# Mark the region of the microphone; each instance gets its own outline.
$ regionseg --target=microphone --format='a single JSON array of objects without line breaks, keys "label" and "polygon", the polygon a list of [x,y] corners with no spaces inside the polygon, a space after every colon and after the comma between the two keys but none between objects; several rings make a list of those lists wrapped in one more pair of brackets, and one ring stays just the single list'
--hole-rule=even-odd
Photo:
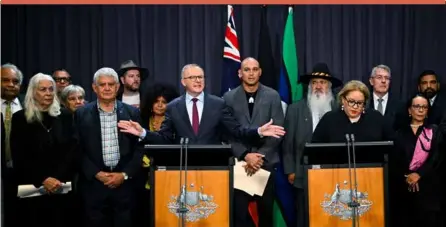
[{"label": "microphone", "polygon": [[[180,139],[180,164],[179,173],[180,177],[179,192],[179,207],[177,210],[177,214],[178,212],[181,217],[181,220],[184,221],[184,213],[183,211],[185,207],[185,201],[181,201],[183,200],[181,199],[186,197],[185,190],[183,193],[182,173],[183,155],[184,139],[182,136]],[[180,225],[180,219],[178,224]]]},{"label": "microphone", "polygon": [[[353,133],[349,136],[351,137],[351,142],[353,157],[353,162],[354,180],[354,184],[355,192],[354,190],[355,196],[355,201],[352,201],[352,205],[354,213],[353,216],[353,222],[355,222],[355,225],[353,226],[359,227],[359,220],[357,208],[361,205],[359,203],[357,200],[358,188],[356,170],[356,164],[355,141],[355,137]],[[353,183],[352,181],[351,183]]]},{"label": "microphone", "polygon": [[[188,163],[188,148],[189,138],[185,138],[184,144],[185,150],[185,158],[184,162],[185,162],[184,166],[185,176],[185,182],[186,188],[185,192],[187,192],[187,179]],[[185,196],[185,204],[187,204],[187,196]],[[186,214],[188,211],[188,210],[186,207],[184,211]],[[183,222],[183,227],[185,226]]]},{"label": "microphone", "polygon": [[346,139],[347,143],[348,161],[349,180],[350,190],[350,201],[348,204],[349,207],[353,208],[353,211],[352,217],[353,219],[352,226],[355,227],[356,221],[356,211],[355,207],[353,207],[353,187],[352,183],[351,162],[351,153],[350,149],[351,143],[351,139],[350,134],[345,134]]}]

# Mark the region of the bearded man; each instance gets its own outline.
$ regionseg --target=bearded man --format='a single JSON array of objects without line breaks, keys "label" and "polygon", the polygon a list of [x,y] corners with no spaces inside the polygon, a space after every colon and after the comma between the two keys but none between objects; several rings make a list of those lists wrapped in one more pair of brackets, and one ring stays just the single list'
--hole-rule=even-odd
[{"label": "bearded man", "polygon": [[325,63],[318,63],[313,68],[312,73],[301,76],[299,83],[308,84],[308,91],[306,99],[303,99],[296,103],[292,104],[288,107],[284,125],[287,132],[283,139],[283,145],[282,149],[283,155],[284,171],[288,176],[288,180],[296,189],[297,222],[297,227],[303,227],[305,224],[305,203],[304,184],[303,180],[304,176],[304,169],[302,164],[302,160],[305,144],[311,141],[313,132],[323,115],[336,107],[336,101],[331,89],[343,85],[340,80],[332,76],[328,67]]}]

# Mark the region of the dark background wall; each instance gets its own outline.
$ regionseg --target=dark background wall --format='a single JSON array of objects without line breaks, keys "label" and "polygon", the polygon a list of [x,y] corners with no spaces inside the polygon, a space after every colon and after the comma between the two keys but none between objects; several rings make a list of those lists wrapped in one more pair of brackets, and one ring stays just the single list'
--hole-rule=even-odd
[{"label": "dark background wall", "polygon": [[[83,86],[87,91],[87,98],[92,99],[91,82],[94,72],[101,67],[106,66],[117,69],[122,61],[133,58],[138,64],[149,68],[152,81],[167,81],[180,87],[179,79],[182,66],[188,63],[197,63],[203,66],[207,77],[207,91],[217,94],[220,92],[224,34],[227,9],[226,5],[192,6],[156,6],[2,6],[1,21],[2,43],[1,63],[11,62],[17,65],[25,74],[25,84],[31,76],[38,72],[50,73],[57,68],[65,68],[71,73],[75,84]],[[392,70],[392,93],[399,97],[405,97],[415,89],[416,78],[423,69],[435,69],[440,75],[440,79],[446,82],[446,6],[440,6],[303,6],[294,6],[295,14],[294,21],[300,73],[309,71],[316,62],[327,62],[333,73],[344,81],[354,79],[367,80],[373,66],[383,63],[389,65]],[[235,21],[240,44],[242,57],[257,56],[260,24],[261,6],[235,5]],[[274,49],[279,61],[281,43],[287,12],[287,6],[268,6],[268,22]]]}]

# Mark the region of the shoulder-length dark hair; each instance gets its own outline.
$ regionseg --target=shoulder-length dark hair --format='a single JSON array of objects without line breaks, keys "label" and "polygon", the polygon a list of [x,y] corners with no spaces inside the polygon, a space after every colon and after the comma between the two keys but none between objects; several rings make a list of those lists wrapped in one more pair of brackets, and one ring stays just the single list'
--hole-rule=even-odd
[{"label": "shoulder-length dark hair", "polygon": [[[405,112],[406,110],[407,116],[406,114],[409,123],[411,122],[411,118],[408,113],[407,111],[410,107],[411,108],[413,101],[415,98],[420,97],[426,100],[428,105],[428,107],[427,111],[431,110],[429,109],[431,108],[429,99],[423,94],[419,93],[416,93],[409,98],[406,103],[406,107]],[[426,118],[425,121],[424,123],[426,123]]]},{"label": "shoulder-length dark hair", "polygon": [[179,96],[179,94],[177,90],[174,86],[168,84],[160,83],[156,83],[148,87],[144,95],[144,103],[141,103],[141,109],[140,107],[141,115],[141,120],[144,125],[148,125],[149,120],[152,115],[152,108],[158,97],[163,97],[166,101],[168,103]]}]

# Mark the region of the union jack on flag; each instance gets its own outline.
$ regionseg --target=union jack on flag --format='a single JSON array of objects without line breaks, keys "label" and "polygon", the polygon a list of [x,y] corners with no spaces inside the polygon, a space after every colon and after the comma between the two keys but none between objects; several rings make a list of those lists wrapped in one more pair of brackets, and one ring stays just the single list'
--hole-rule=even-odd
[{"label": "union jack on flag", "polygon": [[223,68],[222,87],[222,96],[226,92],[240,85],[240,79],[238,74],[238,70],[240,67],[241,62],[240,57],[239,46],[235,23],[234,18],[234,10],[232,5],[228,5],[228,19],[225,32],[225,37],[223,58],[224,62]]}]

